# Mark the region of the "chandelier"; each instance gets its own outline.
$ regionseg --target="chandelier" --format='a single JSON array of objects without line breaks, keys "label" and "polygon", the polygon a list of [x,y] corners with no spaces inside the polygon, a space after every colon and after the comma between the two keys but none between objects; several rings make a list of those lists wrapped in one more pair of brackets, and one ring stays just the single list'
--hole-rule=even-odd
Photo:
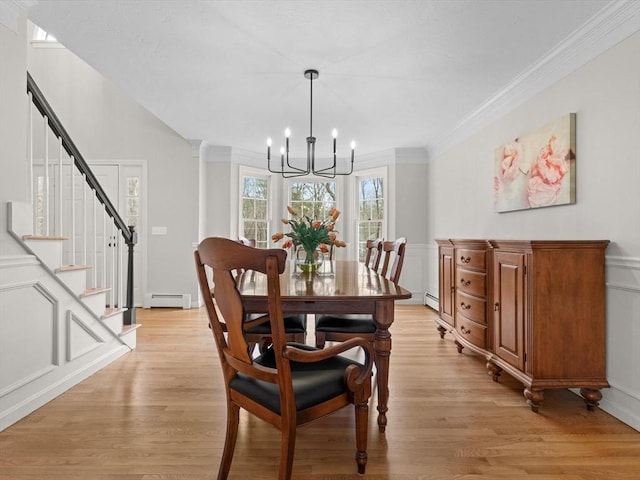
[{"label": "chandelier", "polygon": [[310,126],[309,135],[306,139],[307,149],[306,167],[301,168],[291,164],[289,158],[289,141],[291,133],[289,127],[285,131],[285,146],[280,148],[280,168],[272,168],[271,159],[271,148],[272,142],[271,138],[267,138],[267,152],[268,168],[270,172],[281,174],[283,178],[290,178],[312,174],[318,176],[328,178],[334,178],[339,175],[349,175],[353,172],[353,168],[355,145],[354,141],[351,142],[351,155],[350,170],[342,172],[337,171],[337,156],[336,151],[337,129],[332,130],[333,143],[332,164],[323,168],[316,167],[315,150],[315,145],[316,139],[313,135],[313,81],[319,77],[319,72],[314,69],[309,69],[304,72],[304,77],[310,80]]}]

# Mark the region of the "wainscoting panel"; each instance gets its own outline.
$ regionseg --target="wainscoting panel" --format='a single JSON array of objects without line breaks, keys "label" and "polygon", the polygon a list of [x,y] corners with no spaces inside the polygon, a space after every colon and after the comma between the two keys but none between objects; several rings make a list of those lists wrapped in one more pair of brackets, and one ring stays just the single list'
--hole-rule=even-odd
[{"label": "wainscoting panel", "polygon": [[0,431],[6,428],[131,350],[124,340],[110,330],[96,314],[91,311],[76,297],[32,255],[0,256]]},{"label": "wainscoting panel", "polygon": [[408,290],[412,293],[412,299],[400,301],[399,303],[412,304],[424,304],[424,296],[427,288],[428,268],[427,262],[428,260],[428,245],[424,244],[411,244],[409,241],[406,248],[404,261],[401,275],[399,285]]},{"label": "wainscoting panel", "polygon": [[71,361],[80,357],[98,348],[104,343],[104,339],[93,330],[79,317],[71,310],[67,310],[67,323],[66,360]]},{"label": "wainscoting panel", "polygon": [[38,378],[54,370],[60,363],[58,348],[58,334],[57,299],[39,282],[33,281],[22,283],[0,285],[0,305],[21,305],[20,311],[11,316],[3,315],[0,320],[0,397],[5,395]]},{"label": "wainscoting panel", "polygon": [[607,257],[606,267],[607,289],[607,378],[612,388],[602,390],[603,398],[599,405],[604,410],[640,431],[640,367],[640,307],[640,258]]}]

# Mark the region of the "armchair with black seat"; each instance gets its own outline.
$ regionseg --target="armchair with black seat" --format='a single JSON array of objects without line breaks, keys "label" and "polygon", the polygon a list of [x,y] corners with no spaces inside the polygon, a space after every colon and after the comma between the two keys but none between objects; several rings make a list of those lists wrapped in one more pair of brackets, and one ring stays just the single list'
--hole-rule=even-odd
[{"label": "armchair with black seat", "polygon": [[[278,479],[285,480],[291,479],[297,427],[350,405],[355,407],[356,460],[358,472],[363,475],[367,461],[368,401],[371,395],[371,377],[373,354],[371,344],[361,339],[356,339],[322,350],[309,346],[285,341],[279,278],[285,267],[286,251],[279,249],[252,249],[232,240],[221,238],[207,238],[201,242],[194,254],[200,287],[203,295],[223,373],[227,400],[227,424],[224,448],[217,478],[223,480],[227,478],[230,470],[239,426],[239,412],[242,408],[281,430],[281,448]],[[268,293],[268,314],[273,344],[262,354],[253,359],[248,352],[244,329],[245,322],[242,301],[233,272],[237,269],[266,273]],[[360,363],[339,354],[356,347],[364,351],[364,362]],[[210,283],[206,269],[211,269],[216,301],[214,306]]]},{"label": "armchair with black seat", "polygon": [[[316,347],[323,348],[326,341],[344,341],[351,338],[360,337],[372,343],[375,338],[376,324],[371,314],[324,314],[316,318],[315,333],[315,339]],[[403,264],[406,245],[406,238],[402,237],[394,241],[382,242],[381,249],[372,244],[373,247],[378,248],[378,253],[372,264],[368,253],[364,263],[371,269],[376,271],[383,256],[381,275],[396,284],[399,280]]]}]

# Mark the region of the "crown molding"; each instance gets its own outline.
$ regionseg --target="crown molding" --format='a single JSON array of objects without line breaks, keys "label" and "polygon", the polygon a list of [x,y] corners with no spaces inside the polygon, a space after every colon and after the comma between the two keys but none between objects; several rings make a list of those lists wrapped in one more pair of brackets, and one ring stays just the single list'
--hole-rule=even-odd
[{"label": "crown molding", "polygon": [[605,51],[640,30],[640,2],[636,0],[615,0],[605,7],[601,11],[575,31],[538,61],[522,72],[503,88],[471,112],[449,131],[436,137],[427,148],[429,161],[436,158],[483,128],[574,71]]}]

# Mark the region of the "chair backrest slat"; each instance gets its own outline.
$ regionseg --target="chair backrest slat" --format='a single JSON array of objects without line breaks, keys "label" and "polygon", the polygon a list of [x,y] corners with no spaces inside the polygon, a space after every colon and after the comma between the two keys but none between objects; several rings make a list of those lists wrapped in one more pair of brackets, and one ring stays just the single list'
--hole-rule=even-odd
[{"label": "chair backrest slat", "polygon": [[[384,260],[381,274],[390,280],[394,283],[398,283],[403,265],[406,246],[407,238],[401,237],[393,241],[388,241],[383,243],[382,247],[382,251],[384,255]],[[393,262],[389,261],[393,256]]]},{"label": "chair backrest slat", "polygon": [[377,238],[379,239],[369,240],[366,243],[366,252],[365,265],[373,270],[377,270],[379,266],[381,257],[382,248],[384,240],[383,238]]}]

